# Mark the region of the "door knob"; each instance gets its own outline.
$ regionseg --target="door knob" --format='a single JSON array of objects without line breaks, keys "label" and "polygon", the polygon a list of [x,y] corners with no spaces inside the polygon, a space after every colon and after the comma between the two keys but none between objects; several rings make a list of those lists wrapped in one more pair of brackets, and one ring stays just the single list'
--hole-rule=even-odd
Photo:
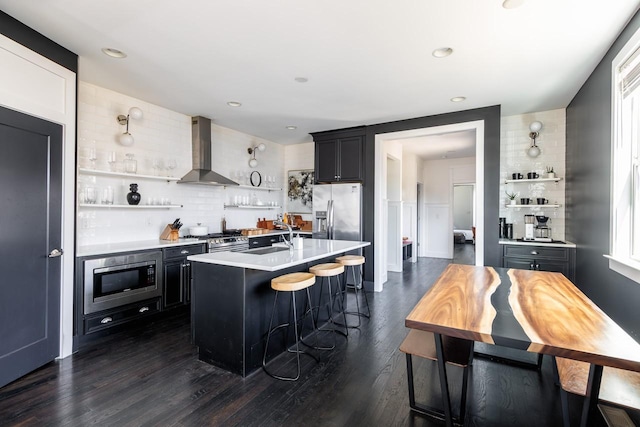
[{"label": "door knob", "polygon": [[59,257],[63,254],[63,250],[61,249],[56,249],[58,248],[54,249],[48,254],[49,259],[50,258],[54,258]]}]

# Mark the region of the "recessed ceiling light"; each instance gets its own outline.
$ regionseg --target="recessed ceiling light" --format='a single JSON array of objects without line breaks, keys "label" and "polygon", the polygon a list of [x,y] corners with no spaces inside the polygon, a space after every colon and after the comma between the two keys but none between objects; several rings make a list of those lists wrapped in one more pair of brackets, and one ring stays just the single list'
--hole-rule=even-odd
[{"label": "recessed ceiling light", "polygon": [[439,48],[434,50],[432,53],[433,56],[437,58],[443,58],[448,56],[452,54],[453,53],[453,49],[449,47],[442,47],[444,48]]},{"label": "recessed ceiling light", "polygon": [[514,9],[521,6],[524,2],[524,0],[504,0],[502,6],[503,8],[508,9]]},{"label": "recessed ceiling light", "polygon": [[127,57],[127,54],[117,49],[111,48],[101,48],[102,52],[106,55],[115,58],[123,58]]},{"label": "recessed ceiling light", "polygon": [[465,98],[467,97],[459,96],[458,97],[454,97],[449,100],[452,102],[461,102],[467,99]]},{"label": "recessed ceiling light", "polygon": [[234,101],[231,101],[227,102],[227,105],[231,107],[240,107],[242,104],[240,102]]},{"label": "recessed ceiling light", "polygon": [[304,77],[295,77],[294,79],[295,81],[300,83],[304,83],[308,82],[308,78]]},{"label": "recessed ceiling light", "polygon": [[289,125],[290,126],[286,126],[286,129],[290,130],[294,130],[297,129],[297,126]]}]

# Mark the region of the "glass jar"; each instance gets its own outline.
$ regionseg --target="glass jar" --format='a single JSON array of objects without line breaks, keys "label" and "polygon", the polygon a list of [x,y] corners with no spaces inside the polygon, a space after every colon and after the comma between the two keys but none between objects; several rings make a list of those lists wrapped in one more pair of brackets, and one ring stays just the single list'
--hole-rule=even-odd
[{"label": "glass jar", "polygon": [[134,154],[130,153],[128,153],[124,156],[126,157],[123,163],[124,163],[124,171],[127,173],[133,173],[133,174],[137,173],[137,162],[134,158]]}]

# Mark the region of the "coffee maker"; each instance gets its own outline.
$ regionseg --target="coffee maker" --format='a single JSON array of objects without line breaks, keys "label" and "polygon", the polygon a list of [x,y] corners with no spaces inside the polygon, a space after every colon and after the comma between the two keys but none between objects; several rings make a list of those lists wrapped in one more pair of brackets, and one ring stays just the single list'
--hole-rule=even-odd
[{"label": "coffee maker", "polygon": [[532,241],[535,240],[535,215],[529,214],[525,215],[524,214],[525,230],[524,240],[528,241]]},{"label": "coffee maker", "polygon": [[547,224],[549,217],[541,215],[536,215],[537,224],[535,230],[535,241],[550,242],[552,241],[551,228]]}]

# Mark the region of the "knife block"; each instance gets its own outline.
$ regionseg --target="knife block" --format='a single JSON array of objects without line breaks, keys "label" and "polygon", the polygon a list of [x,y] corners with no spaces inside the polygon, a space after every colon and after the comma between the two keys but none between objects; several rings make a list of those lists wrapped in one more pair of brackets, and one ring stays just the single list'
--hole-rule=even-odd
[{"label": "knife block", "polygon": [[167,225],[162,232],[160,236],[161,241],[162,240],[177,241],[179,238],[179,230],[171,228],[171,224],[167,224]]}]

